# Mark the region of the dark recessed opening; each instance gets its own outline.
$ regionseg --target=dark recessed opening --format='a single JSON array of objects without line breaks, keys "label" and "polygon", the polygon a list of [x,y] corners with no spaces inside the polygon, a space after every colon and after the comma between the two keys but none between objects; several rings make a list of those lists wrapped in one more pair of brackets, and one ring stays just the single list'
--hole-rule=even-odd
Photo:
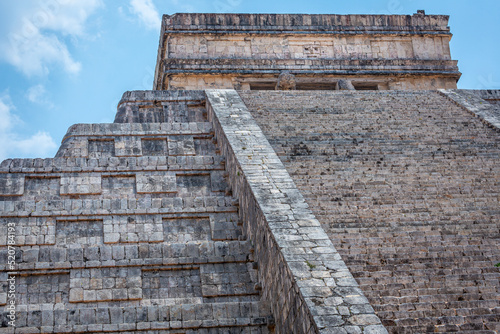
[{"label": "dark recessed opening", "polygon": [[257,82],[253,83],[250,83],[250,90],[275,90],[276,83],[274,82]]},{"label": "dark recessed opening", "polygon": [[[296,90],[336,90],[336,83],[334,82],[325,83],[311,82],[305,83],[297,83]],[[275,90],[276,82],[254,82],[250,84],[250,90]],[[359,83],[352,83],[356,90],[379,90],[378,83],[373,83],[357,82]]]},{"label": "dark recessed opening", "polygon": [[312,83],[299,83],[296,85],[296,89],[299,90],[335,90],[336,86],[336,83],[316,83],[310,82]]},{"label": "dark recessed opening", "polygon": [[353,83],[353,87],[354,86],[356,90],[378,90],[378,84],[376,83]]}]

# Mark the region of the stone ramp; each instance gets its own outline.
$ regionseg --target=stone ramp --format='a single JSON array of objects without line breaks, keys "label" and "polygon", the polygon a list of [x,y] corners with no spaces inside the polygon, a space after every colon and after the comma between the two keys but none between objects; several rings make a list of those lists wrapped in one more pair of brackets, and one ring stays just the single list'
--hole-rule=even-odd
[{"label": "stone ramp", "polygon": [[212,127],[206,118],[204,92],[136,92],[123,94],[115,124],[77,124],[70,128],[56,157],[52,159],[9,159],[0,164],[0,273],[1,277],[0,306],[7,305],[7,278],[12,271],[7,266],[7,226],[15,226],[16,250],[16,327],[14,332],[3,321],[0,333],[19,333],[145,332],[154,333],[268,333],[272,318],[266,304],[260,301],[259,288],[251,243],[243,237],[238,212],[238,205],[226,182],[225,159],[216,148]]},{"label": "stone ramp", "polygon": [[500,169],[497,162],[500,157],[500,138],[498,133],[464,110],[436,92],[426,91],[404,92],[326,92],[297,91],[289,92],[241,91],[240,94],[299,188],[388,330],[394,333],[452,332],[497,333],[500,329],[499,269],[494,266],[500,261],[499,201]]}]

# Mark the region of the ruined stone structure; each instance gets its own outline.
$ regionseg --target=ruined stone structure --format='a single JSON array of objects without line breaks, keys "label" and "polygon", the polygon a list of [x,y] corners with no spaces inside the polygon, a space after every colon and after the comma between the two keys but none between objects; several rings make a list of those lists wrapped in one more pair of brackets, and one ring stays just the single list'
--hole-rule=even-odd
[{"label": "ruined stone structure", "polygon": [[[455,90],[460,75],[448,49],[450,35],[446,16],[425,15],[422,11],[411,16],[323,15],[180,14],[163,17],[154,90],[124,93],[113,124],[77,124],[69,128],[55,159],[7,159],[0,164],[0,304],[2,308],[0,333],[371,333],[426,333],[431,332],[496,333],[500,331],[500,273],[495,264],[500,262],[500,135],[500,91]],[[10,314],[14,314],[16,327],[8,327]],[[15,313],[8,309],[14,299]]]},{"label": "ruined stone structure", "polygon": [[452,35],[448,26],[448,15],[426,15],[422,10],[412,16],[394,15],[305,15],[259,14],[179,14],[164,16],[159,48],[154,89],[188,89],[227,88],[241,90],[273,90],[281,71],[289,71],[297,76],[297,90],[334,90],[339,79],[349,79],[357,89],[385,90],[390,89],[454,89],[460,76],[456,61],[451,60],[449,44]]}]

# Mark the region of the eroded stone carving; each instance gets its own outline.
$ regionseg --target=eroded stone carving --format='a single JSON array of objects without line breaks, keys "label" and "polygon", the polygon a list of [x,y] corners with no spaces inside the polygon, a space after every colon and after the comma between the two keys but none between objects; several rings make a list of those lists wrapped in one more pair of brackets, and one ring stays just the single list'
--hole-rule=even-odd
[{"label": "eroded stone carving", "polygon": [[355,89],[351,81],[346,79],[341,79],[337,82],[337,86],[336,89],[339,90],[355,90]]},{"label": "eroded stone carving", "polygon": [[282,72],[281,72],[278,78],[278,81],[275,88],[277,90],[295,90],[296,88],[296,83],[295,76],[288,71],[284,71]]}]

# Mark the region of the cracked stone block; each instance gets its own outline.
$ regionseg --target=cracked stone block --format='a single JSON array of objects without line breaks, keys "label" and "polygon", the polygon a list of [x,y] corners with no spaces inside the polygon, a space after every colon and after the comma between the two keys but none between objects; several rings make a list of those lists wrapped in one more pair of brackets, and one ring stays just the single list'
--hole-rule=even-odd
[{"label": "cracked stone block", "polygon": [[23,195],[24,191],[24,186],[25,180],[23,175],[9,174],[0,174],[0,196],[19,196]]},{"label": "cracked stone block", "polygon": [[95,175],[89,174],[91,175],[65,176],[61,177],[60,181],[61,185],[60,192],[61,195],[68,195],[91,194],[101,194],[101,176],[96,174]]},{"label": "cracked stone block", "polygon": [[94,139],[96,140],[88,139],[88,154],[89,158],[98,158],[111,157],[115,156],[115,144],[113,139]]},{"label": "cracked stone block", "polygon": [[163,223],[160,216],[113,216],[105,219],[103,223],[104,233],[104,243],[119,243],[156,242],[160,242],[164,241]]},{"label": "cracked stone block", "polygon": [[142,156],[142,148],[141,141],[140,137],[134,136],[122,136],[120,137],[116,137],[115,142],[115,154],[117,157],[136,156]]},{"label": "cracked stone block", "polygon": [[191,155],[196,155],[193,136],[186,136],[180,135],[182,136],[172,136],[168,137],[168,156]]},{"label": "cracked stone block", "polygon": [[136,185],[137,193],[167,193],[176,192],[177,188],[176,183],[176,175],[169,173],[170,174],[164,173],[159,174],[149,173],[136,173]]},{"label": "cracked stone block", "polygon": [[56,221],[56,243],[59,245],[71,244],[88,245],[103,244],[103,222],[98,220],[91,221]]},{"label": "cracked stone block", "polygon": [[167,143],[166,139],[146,138],[142,138],[142,152],[143,156],[163,156],[167,155]]},{"label": "cracked stone block", "polygon": [[112,268],[86,269],[77,269],[71,270],[69,284],[70,302],[98,302],[109,301],[132,300],[142,299],[142,283],[141,268],[129,267],[124,267],[120,268],[114,267]]}]

